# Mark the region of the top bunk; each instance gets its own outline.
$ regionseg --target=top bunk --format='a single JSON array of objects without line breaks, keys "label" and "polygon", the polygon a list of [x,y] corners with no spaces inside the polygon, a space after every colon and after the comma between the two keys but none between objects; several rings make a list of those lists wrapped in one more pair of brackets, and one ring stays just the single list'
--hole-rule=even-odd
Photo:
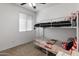
[{"label": "top bunk", "polygon": [[67,26],[71,26],[71,21],[67,20],[68,21],[58,21],[52,22],[40,23],[34,25],[34,27],[60,27]]},{"label": "top bunk", "polygon": [[[56,18],[56,20],[61,19],[61,21],[54,21],[41,23],[38,23],[34,25],[34,28],[40,27],[44,28],[49,27],[76,27],[77,25],[76,21],[77,19],[78,18],[73,19],[69,19],[67,20],[63,17],[59,17],[61,18]],[[52,20],[53,20],[53,19],[52,18]],[[54,18],[54,20],[55,20],[55,19]],[[63,20],[62,21],[62,19],[63,19]]]},{"label": "top bunk", "polygon": [[[78,25],[77,23],[79,18],[78,17],[79,17],[79,11],[76,12],[72,12],[71,14],[66,16],[66,17],[58,17],[58,18],[54,18],[54,19],[47,19],[47,21],[50,21],[50,22],[38,23],[34,25],[34,28],[37,28],[37,27],[47,28],[47,27],[70,27],[70,28],[77,28]],[[56,20],[58,20],[56,21]],[[46,19],[45,20],[46,20]],[[50,20],[51,20],[51,21]],[[54,21],[55,20],[55,21]]]},{"label": "top bunk", "polygon": [[40,27],[44,28],[51,27],[72,27],[76,28],[76,24],[77,26],[76,21],[64,20],[66,21],[60,21],[48,22],[42,23],[38,23],[34,25],[34,28]]}]

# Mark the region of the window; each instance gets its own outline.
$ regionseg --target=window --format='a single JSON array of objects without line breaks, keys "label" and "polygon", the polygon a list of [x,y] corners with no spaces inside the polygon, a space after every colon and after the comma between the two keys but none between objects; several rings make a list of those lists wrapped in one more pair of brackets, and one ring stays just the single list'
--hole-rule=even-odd
[{"label": "window", "polygon": [[33,30],[32,20],[32,16],[27,15],[23,13],[20,13],[19,16],[19,30],[20,32],[29,31]]}]

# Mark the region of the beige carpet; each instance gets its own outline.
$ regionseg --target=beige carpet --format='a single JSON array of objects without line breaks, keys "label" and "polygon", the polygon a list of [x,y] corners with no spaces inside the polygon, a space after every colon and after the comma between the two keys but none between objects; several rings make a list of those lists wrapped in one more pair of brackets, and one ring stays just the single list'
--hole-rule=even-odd
[{"label": "beige carpet", "polygon": [[12,56],[45,56],[45,54],[41,51],[39,49],[35,48],[35,46],[33,42],[29,42],[31,43],[27,43],[13,48],[5,50],[6,51],[1,51],[0,53],[7,53]]}]

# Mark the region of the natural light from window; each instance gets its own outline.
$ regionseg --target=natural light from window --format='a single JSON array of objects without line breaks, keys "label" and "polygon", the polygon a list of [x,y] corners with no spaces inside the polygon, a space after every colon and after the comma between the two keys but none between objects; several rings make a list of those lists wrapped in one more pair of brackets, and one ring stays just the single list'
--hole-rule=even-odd
[{"label": "natural light from window", "polygon": [[33,30],[32,17],[33,16],[26,15],[28,14],[20,13],[19,16],[19,32],[32,31]]}]

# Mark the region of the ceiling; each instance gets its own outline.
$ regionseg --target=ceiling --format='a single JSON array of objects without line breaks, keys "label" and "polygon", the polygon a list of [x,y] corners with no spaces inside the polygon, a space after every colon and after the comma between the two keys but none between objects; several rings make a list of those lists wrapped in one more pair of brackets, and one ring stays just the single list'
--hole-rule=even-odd
[{"label": "ceiling", "polygon": [[30,7],[28,3],[22,6],[20,4],[22,3],[16,3],[16,5],[20,6],[33,11],[36,12],[42,10],[46,8],[51,7],[55,5],[58,5],[60,3],[48,3],[44,4],[36,3],[36,9],[35,9],[31,7]]}]

